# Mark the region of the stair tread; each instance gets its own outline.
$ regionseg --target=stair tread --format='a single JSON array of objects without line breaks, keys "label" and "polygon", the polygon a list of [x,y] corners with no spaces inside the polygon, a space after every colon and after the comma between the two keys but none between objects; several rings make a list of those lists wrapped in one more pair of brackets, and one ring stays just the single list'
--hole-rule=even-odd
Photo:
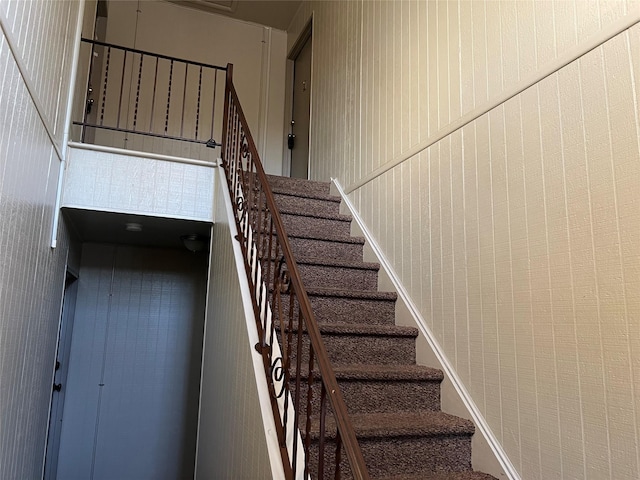
[{"label": "stair tread", "polygon": [[334,372],[338,380],[365,380],[388,381],[441,381],[444,377],[441,370],[424,366],[416,365],[382,365],[358,364],[356,365],[338,365],[334,367]]},{"label": "stair tread", "polygon": [[329,182],[318,181],[284,176],[267,174],[267,178],[270,184],[286,184],[290,186],[298,186],[302,188],[308,189],[308,186],[317,187],[329,190],[330,186]]},{"label": "stair tread", "polygon": [[341,203],[341,198],[337,196],[310,191],[291,190],[283,187],[282,185],[276,185],[271,187],[272,193],[279,195],[284,195],[302,198],[327,201],[337,203]]},{"label": "stair tread", "polygon": [[[417,337],[419,333],[418,329],[414,327],[378,324],[340,323],[319,323],[318,326],[321,334],[348,334],[366,336],[394,336]],[[305,331],[307,327],[303,327]],[[294,332],[298,330],[294,328]]]},{"label": "stair tread", "polygon": [[293,215],[297,216],[314,218],[336,220],[347,222],[351,222],[353,220],[350,215],[338,214],[334,214],[318,212],[304,212],[299,210],[293,209],[286,207],[279,208],[280,215]]},{"label": "stair tread", "polygon": [[337,243],[341,243],[356,244],[364,245],[365,241],[364,237],[356,237],[341,235],[335,235],[331,232],[327,232],[320,235],[321,234],[305,233],[289,234],[288,237],[293,238],[313,240],[320,240],[333,242]]},{"label": "stair tread", "polygon": [[397,292],[383,292],[372,290],[333,289],[331,288],[326,288],[314,287],[312,288],[307,288],[306,291],[309,296],[321,296],[356,299],[371,300],[380,300],[397,301]]},{"label": "stair tread", "polygon": [[340,267],[365,270],[379,270],[381,264],[370,262],[365,262],[358,260],[335,259],[329,258],[315,257],[302,255],[298,255],[294,258],[297,264],[312,265],[323,266]]},{"label": "stair tread", "polygon": [[372,477],[372,480],[497,480],[493,476],[481,472],[469,471],[462,471],[460,472],[426,472],[417,474],[399,475],[379,477]]},{"label": "stair tread", "polygon": [[[471,421],[439,411],[422,410],[411,412],[379,413],[367,413],[351,414],[349,417],[359,440],[366,439],[397,437],[427,437],[450,436],[466,436],[474,434],[475,428]],[[333,418],[327,418],[327,428],[326,435],[330,438],[335,437],[335,423]],[[311,433],[316,438],[319,434],[319,419],[313,419]]]},{"label": "stair tread", "polygon": [[[429,367],[416,365],[356,364],[333,365],[333,370],[337,380],[399,382],[405,381],[416,382],[435,381],[439,382],[443,380],[444,376],[441,370]],[[302,375],[306,379],[308,370],[306,366],[301,369]],[[314,375],[319,381],[321,374],[318,370],[314,369]]]}]

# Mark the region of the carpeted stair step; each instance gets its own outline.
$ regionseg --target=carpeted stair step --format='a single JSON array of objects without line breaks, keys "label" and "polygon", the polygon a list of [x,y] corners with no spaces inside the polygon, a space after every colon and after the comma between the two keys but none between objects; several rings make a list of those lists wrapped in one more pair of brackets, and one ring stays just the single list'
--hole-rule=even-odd
[{"label": "carpeted stair step", "polygon": [[364,238],[345,236],[339,236],[328,234],[323,238],[318,235],[302,234],[297,236],[289,235],[289,241],[295,257],[315,257],[358,261],[362,261],[363,253]]},{"label": "carpeted stair step", "polygon": [[435,473],[425,472],[417,474],[403,475],[398,475],[379,477],[372,477],[372,480],[497,480],[492,476],[484,473],[472,471],[465,471],[463,472]]},{"label": "carpeted stair step", "polygon": [[316,235],[321,236],[327,232],[331,232],[336,235],[346,236],[350,235],[351,217],[346,215],[310,215],[284,210],[280,210],[281,217],[286,231],[290,235]]},{"label": "carpeted stair step", "polygon": [[[372,478],[399,475],[448,475],[459,472],[471,472],[471,438],[475,429],[472,422],[439,411],[415,411],[415,412],[363,414],[350,415],[369,473]],[[335,424],[332,417],[327,416],[326,457],[329,466],[326,478],[334,478],[332,469],[334,452]],[[319,423],[317,419],[312,423],[311,438],[316,444],[319,440]],[[344,478],[350,478],[349,465],[342,454],[341,470]],[[313,466],[317,460],[317,450],[313,449],[309,459]]]},{"label": "carpeted stair step", "polygon": [[313,181],[309,180],[271,175],[267,175],[268,180],[272,189],[280,189],[297,193],[313,193],[321,195],[329,195],[330,189],[330,183],[326,182]]},{"label": "carpeted stair step", "polygon": [[[319,324],[320,332],[331,364],[335,369],[340,365],[366,364],[375,365],[408,365],[415,364],[415,339],[418,334],[417,328],[391,325],[332,324]],[[303,335],[302,358],[305,363],[309,357],[309,340],[307,334]],[[296,347],[292,351],[291,366],[296,365]],[[297,331],[297,327],[292,330],[295,339]],[[357,343],[358,348],[354,348]]]},{"label": "carpeted stair step", "polygon": [[329,289],[317,288],[310,288],[306,290],[318,322],[358,323],[367,324],[395,324],[395,305],[398,295],[394,292],[382,292],[366,290]]},{"label": "carpeted stair step", "polygon": [[[295,259],[305,288],[315,288],[330,284],[339,289],[352,290],[376,290],[379,264],[375,263],[367,263],[360,261],[313,257],[302,257],[295,254]],[[279,266],[281,258],[272,258],[270,270],[272,272]],[[283,271],[287,265],[282,265]]]},{"label": "carpeted stair step", "polygon": [[[306,288],[307,293],[316,320],[320,323],[350,323],[376,325],[395,325],[395,304],[397,297],[396,292],[381,292],[369,290],[328,289],[321,288]],[[288,312],[288,297],[283,296],[283,308]],[[296,301],[295,308],[298,306]]]},{"label": "carpeted stair step", "polygon": [[309,215],[328,216],[339,215],[340,198],[326,196],[322,198],[286,194],[274,192],[275,201],[278,208],[284,211]]},{"label": "carpeted stair step", "polygon": [[321,288],[330,285],[335,288],[339,289],[362,290],[377,290],[379,264],[359,261],[341,260],[317,257],[316,258],[296,255],[296,260],[305,288]]},{"label": "carpeted stair step", "polygon": [[[442,371],[426,367],[414,365],[344,365],[334,367],[334,372],[338,381],[349,414],[374,413],[410,412],[417,410],[440,410],[440,384],[443,379]],[[313,373],[315,381],[313,402],[315,411],[319,411],[319,397],[321,376],[318,371]],[[303,399],[307,399],[307,375],[308,369],[302,369],[300,391]],[[295,375],[291,380],[292,390],[295,391],[296,381]]]}]

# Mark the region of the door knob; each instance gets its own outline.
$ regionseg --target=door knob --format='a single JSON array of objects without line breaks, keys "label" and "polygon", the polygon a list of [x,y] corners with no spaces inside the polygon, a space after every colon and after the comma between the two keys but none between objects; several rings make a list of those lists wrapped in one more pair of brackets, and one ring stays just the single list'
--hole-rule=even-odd
[{"label": "door knob", "polygon": [[55,391],[60,392],[62,388],[62,385],[60,384],[54,384],[53,387],[53,391]]}]

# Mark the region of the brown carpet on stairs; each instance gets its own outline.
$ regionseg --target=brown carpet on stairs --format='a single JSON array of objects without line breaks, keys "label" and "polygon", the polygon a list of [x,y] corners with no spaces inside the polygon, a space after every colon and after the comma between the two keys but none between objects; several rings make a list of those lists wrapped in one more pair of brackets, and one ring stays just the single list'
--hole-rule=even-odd
[{"label": "brown carpet on stairs", "polygon": [[[471,471],[471,438],[475,428],[470,421],[440,411],[440,383],[443,378],[441,370],[415,365],[415,340],[418,334],[417,328],[395,326],[394,307],[397,294],[377,291],[378,264],[363,262],[362,250],[365,239],[349,237],[351,217],[339,214],[339,198],[330,196],[328,183],[268,176],[296,259],[325,344],[361,446],[371,477],[377,480],[491,480],[493,476]],[[335,435],[335,426],[328,420],[328,449]],[[349,478],[349,469],[343,457],[341,467],[344,478]],[[311,439],[317,441],[318,427],[316,420],[312,425]],[[300,393],[306,396],[306,387],[302,386]]]}]

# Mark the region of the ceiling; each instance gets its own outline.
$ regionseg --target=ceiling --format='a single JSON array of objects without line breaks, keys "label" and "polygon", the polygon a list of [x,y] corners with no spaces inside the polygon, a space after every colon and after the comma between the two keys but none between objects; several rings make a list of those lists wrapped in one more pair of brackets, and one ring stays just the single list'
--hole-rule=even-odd
[{"label": "ceiling", "polygon": [[[180,237],[184,235],[197,234],[207,238],[211,235],[211,223],[190,220],[166,218],[70,208],[63,208],[63,213],[81,242],[98,243],[108,243],[169,248],[185,248]],[[126,227],[128,223],[140,224],[141,231],[128,231]]]},{"label": "ceiling", "polygon": [[257,23],[285,31],[303,0],[168,0],[175,3],[213,13],[224,15],[237,19]]}]

